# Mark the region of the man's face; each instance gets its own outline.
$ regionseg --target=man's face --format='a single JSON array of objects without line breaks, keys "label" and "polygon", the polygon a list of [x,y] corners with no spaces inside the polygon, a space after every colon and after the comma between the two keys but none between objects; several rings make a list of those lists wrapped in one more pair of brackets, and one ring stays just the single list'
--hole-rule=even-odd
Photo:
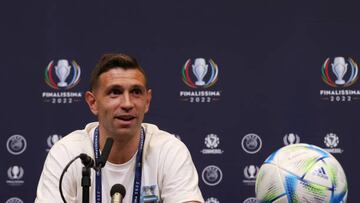
[{"label": "man's face", "polygon": [[125,70],[121,68],[113,68],[106,72],[102,73],[99,77],[97,88],[92,92],[86,92],[86,99],[92,112],[97,115],[100,125],[100,130],[105,132],[104,133],[108,136],[122,137],[133,136],[140,132],[141,124],[144,118],[144,114],[148,111],[151,98],[151,90],[147,90],[145,86],[145,79],[143,74],[137,69],[129,69]]}]

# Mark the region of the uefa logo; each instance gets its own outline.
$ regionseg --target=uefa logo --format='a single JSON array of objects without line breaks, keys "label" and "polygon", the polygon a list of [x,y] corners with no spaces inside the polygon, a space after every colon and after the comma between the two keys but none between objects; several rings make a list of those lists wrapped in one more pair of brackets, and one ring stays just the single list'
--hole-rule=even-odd
[{"label": "uefa logo", "polygon": [[64,59],[59,59],[55,64],[54,60],[50,61],[45,71],[45,81],[48,86],[54,89],[65,89],[67,90],[72,88],[78,84],[80,80],[81,69],[77,62],[74,59],[70,64],[68,60]]},{"label": "uefa logo", "polygon": [[204,143],[207,148],[200,151],[204,154],[222,154],[224,150],[218,149],[218,147],[220,143],[220,138],[215,134],[208,134],[205,138]]},{"label": "uefa logo", "polygon": [[188,59],[182,69],[182,76],[183,82],[187,85],[192,88],[197,88],[199,87],[206,88],[210,87],[214,85],[218,79],[218,67],[216,63],[211,59],[210,58],[207,65],[205,58],[196,58],[193,63],[192,59]]},{"label": "uefa logo", "polygon": [[342,153],[344,150],[340,148],[338,148],[340,138],[334,133],[328,133],[324,138],[324,143],[326,146],[325,150],[329,152],[330,153]]},{"label": "uefa logo", "polygon": [[247,199],[242,202],[244,203],[259,203],[259,202],[256,198],[252,197],[248,198]]},{"label": "uefa logo", "polygon": [[205,202],[206,203],[220,203],[220,202],[217,198],[213,197],[208,198]]},{"label": "uefa logo", "polygon": [[202,174],[202,179],[204,182],[205,183],[210,186],[214,186],[220,183],[222,180],[223,175],[221,169],[218,167],[214,165],[210,165],[203,169]]},{"label": "uefa logo", "polygon": [[55,134],[48,136],[47,140],[47,144],[48,148],[47,147],[46,151],[49,151],[52,146],[62,138],[62,136]]},{"label": "uefa logo", "polygon": [[12,136],[8,138],[6,145],[8,152],[14,155],[18,155],[22,153],[26,150],[27,144],[26,139],[21,135],[12,135]]},{"label": "uefa logo", "polygon": [[244,136],[241,142],[242,147],[244,151],[250,154],[254,154],[258,152],[262,147],[262,141],[260,137],[257,134],[251,133]]},{"label": "uefa logo", "polygon": [[332,60],[329,58],[326,59],[323,65],[321,70],[321,74],[323,82],[332,87],[348,87],[354,84],[358,79],[358,66],[355,61],[351,58],[349,57],[346,61],[344,57],[336,57]]},{"label": "uefa logo", "polygon": [[23,202],[20,198],[16,197],[12,197],[8,199],[5,203],[23,203]]},{"label": "uefa logo", "polygon": [[14,186],[19,186],[23,184],[25,182],[22,179],[24,175],[24,169],[20,166],[15,165],[10,167],[9,168],[7,171],[8,178],[10,178],[5,182],[9,185]]},{"label": "uefa logo", "polygon": [[244,168],[243,172],[245,179],[243,181],[244,184],[247,185],[251,186],[255,185],[256,179],[257,173],[258,175],[259,167],[254,165],[253,165],[249,165]]},{"label": "uefa logo", "polygon": [[287,145],[300,143],[300,139],[299,135],[298,135],[294,133],[290,133],[288,134],[287,134],[283,137],[283,141],[284,145]]}]

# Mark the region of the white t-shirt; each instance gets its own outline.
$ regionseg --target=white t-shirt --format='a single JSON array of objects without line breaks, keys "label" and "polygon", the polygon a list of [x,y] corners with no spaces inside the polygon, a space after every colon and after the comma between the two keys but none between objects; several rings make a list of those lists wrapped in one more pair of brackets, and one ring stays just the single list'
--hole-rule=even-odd
[{"label": "white t-shirt", "polygon": [[[158,197],[158,202],[167,203],[179,203],[189,201],[193,201],[204,202],[202,195],[198,186],[198,175],[188,150],[184,144],[172,135],[164,131],[158,129],[155,125],[149,124],[142,124],[145,131],[145,141],[143,155],[143,160],[141,187],[141,198],[152,197]],[[97,121],[89,124],[82,130],[75,131],[66,136],[55,144],[50,150],[45,162],[38,186],[37,191],[36,203],[62,202],[59,190],[59,181],[61,173],[70,160],[77,156],[81,153],[85,153],[94,158],[93,139],[94,130],[98,125]],[[123,202],[128,203],[132,202],[136,154],[127,163],[121,164],[115,164],[107,162],[105,166],[101,171],[102,175],[102,202],[107,203],[111,202],[110,191],[112,186],[119,183],[125,186],[126,192]],[[64,176],[62,184],[62,188],[65,199],[69,203],[82,203],[82,189],[81,185],[82,171],[83,166],[79,158],[70,166]],[[89,203],[95,203],[95,171],[91,169],[91,181]]]}]

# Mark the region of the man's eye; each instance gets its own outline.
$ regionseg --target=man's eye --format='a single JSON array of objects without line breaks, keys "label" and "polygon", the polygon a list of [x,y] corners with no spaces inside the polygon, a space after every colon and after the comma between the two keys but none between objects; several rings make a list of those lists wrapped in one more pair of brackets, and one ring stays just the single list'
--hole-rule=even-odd
[{"label": "man's eye", "polygon": [[134,89],[133,88],[132,93],[136,95],[141,95],[142,94],[142,90],[140,89]]},{"label": "man's eye", "polygon": [[116,89],[111,89],[113,90],[110,90],[109,94],[112,95],[118,95],[122,93],[120,90]]}]

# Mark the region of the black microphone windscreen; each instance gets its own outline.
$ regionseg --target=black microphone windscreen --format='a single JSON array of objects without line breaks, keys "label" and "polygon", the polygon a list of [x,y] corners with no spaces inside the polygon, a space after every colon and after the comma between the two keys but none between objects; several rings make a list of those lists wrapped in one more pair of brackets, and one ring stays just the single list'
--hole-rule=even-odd
[{"label": "black microphone windscreen", "polygon": [[83,165],[90,168],[94,166],[94,161],[91,157],[84,153],[81,153],[80,156],[81,162],[82,160]]},{"label": "black microphone windscreen", "polygon": [[110,194],[112,196],[116,193],[120,193],[123,198],[126,194],[126,190],[125,187],[121,184],[116,184],[114,185],[113,185],[111,189]]}]

